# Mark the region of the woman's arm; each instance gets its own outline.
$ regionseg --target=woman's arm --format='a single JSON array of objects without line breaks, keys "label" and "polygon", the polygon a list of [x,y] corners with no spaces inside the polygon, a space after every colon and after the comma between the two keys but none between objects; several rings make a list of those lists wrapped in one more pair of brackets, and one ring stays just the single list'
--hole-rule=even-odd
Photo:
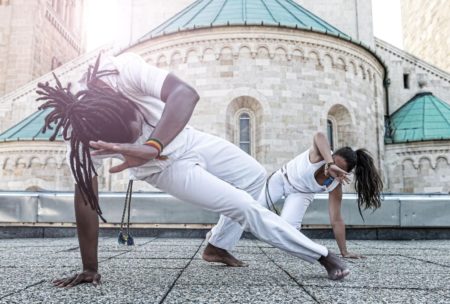
[{"label": "woman's arm", "polygon": [[346,229],[344,221],[341,215],[342,193],[342,186],[338,185],[329,195],[329,212],[330,220],[335,238],[342,256],[349,258],[363,258],[363,255],[353,254],[348,252],[346,244]]},{"label": "woman's arm", "polygon": [[316,132],[313,138],[313,145],[311,150],[310,151],[310,160],[312,163],[316,163],[323,160],[327,163],[333,162],[333,159],[331,153],[331,149],[329,145],[328,140],[325,134],[321,132]]}]

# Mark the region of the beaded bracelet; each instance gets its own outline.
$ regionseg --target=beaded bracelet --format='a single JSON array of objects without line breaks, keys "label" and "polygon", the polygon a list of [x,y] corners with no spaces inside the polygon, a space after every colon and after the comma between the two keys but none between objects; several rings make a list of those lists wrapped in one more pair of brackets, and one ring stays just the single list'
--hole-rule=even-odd
[{"label": "beaded bracelet", "polygon": [[149,138],[144,144],[155,148],[158,152],[156,159],[162,160],[166,160],[168,157],[161,154],[163,150],[164,146],[159,140],[154,138]]}]

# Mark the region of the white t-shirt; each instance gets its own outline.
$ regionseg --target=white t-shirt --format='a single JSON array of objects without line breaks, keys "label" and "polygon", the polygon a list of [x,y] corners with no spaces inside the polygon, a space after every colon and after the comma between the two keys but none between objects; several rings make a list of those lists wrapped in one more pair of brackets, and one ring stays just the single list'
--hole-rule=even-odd
[{"label": "white t-shirt", "polygon": [[[169,72],[148,64],[139,56],[133,53],[125,53],[115,57],[101,57],[99,70],[118,70],[119,74],[99,78],[113,89],[120,92],[132,101],[137,104],[149,123],[155,126],[160,119],[165,105],[161,98],[161,93],[163,84]],[[130,178],[142,180],[154,173],[159,172],[166,167],[183,153],[182,148],[186,142],[188,125],[164,149],[163,154],[169,157],[167,160],[153,160],[139,167],[129,169],[131,177]],[[142,134],[135,142],[137,144],[144,144],[150,136],[154,128],[144,123]],[[97,171],[101,167],[103,159],[112,157],[122,159],[121,155],[114,155],[92,156],[92,160]],[[75,87],[79,90],[86,88],[86,76],[85,74]],[[67,161],[70,165],[69,157],[71,148],[69,143],[67,143]]]},{"label": "white t-shirt", "polygon": [[318,184],[315,178],[315,173],[319,168],[325,164],[325,160],[315,163],[311,163],[309,156],[309,149],[304,152],[293,159],[286,164],[286,168],[288,177],[290,182],[294,188],[303,193],[311,193],[330,192],[334,190],[340,183],[335,179],[333,181],[328,187]]}]

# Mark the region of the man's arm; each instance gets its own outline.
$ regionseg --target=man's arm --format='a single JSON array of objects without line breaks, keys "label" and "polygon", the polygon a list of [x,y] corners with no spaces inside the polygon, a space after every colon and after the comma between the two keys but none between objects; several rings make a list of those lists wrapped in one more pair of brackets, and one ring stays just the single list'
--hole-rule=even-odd
[{"label": "man's arm", "polygon": [[338,185],[329,195],[329,212],[330,220],[335,238],[341,253],[342,257],[355,258],[362,258],[363,256],[356,254],[349,253],[347,249],[346,242],[346,229],[344,221],[341,215],[342,193],[342,186]]},{"label": "man's arm", "polygon": [[[100,275],[98,272],[98,262],[97,253],[98,245],[99,223],[97,212],[91,208],[90,204],[85,202],[78,186],[75,184],[75,193],[74,204],[79,244],[82,259],[83,271],[71,277],[54,280],[53,284],[58,287],[71,287],[83,283],[91,282],[95,285],[100,284]],[[98,182],[96,177],[94,177],[93,182],[94,190],[98,196]]]},{"label": "man's arm", "polygon": [[162,115],[151,136],[161,141],[164,146],[166,146],[184,129],[191,117],[195,107],[199,99],[199,95],[194,89],[174,75],[175,74],[170,73],[165,80],[161,92],[161,100],[166,103]]},{"label": "man's arm", "polygon": [[[180,133],[187,124],[200,97],[195,90],[187,84],[172,74],[168,74],[163,84],[161,92],[161,98],[165,105],[162,115],[153,132],[151,137],[158,139],[165,147]],[[124,162],[110,169],[110,173],[115,173],[120,172],[131,167],[137,167],[157,157],[158,152],[154,147],[146,145],[106,143],[100,141],[98,142],[90,142],[90,145],[98,150],[91,153],[95,155],[121,153],[125,158]]]}]

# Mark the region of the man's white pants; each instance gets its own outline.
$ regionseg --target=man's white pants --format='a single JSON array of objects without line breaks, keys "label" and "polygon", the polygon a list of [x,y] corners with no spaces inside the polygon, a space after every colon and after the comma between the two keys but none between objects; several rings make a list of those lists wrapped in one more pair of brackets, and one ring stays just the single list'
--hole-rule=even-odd
[{"label": "man's white pants", "polygon": [[[256,161],[234,145],[222,139],[192,129],[189,134],[184,154],[161,172],[151,175],[146,181],[158,188],[180,199],[211,211],[217,212],[224,216],[219,223],[224,223],[221,228],[225,228],[229,225],[239,230],[239,238],[243,228],[249,231],[259,239],[287,252],[312,263],[318,260],[322,256],[328,256],[328,251],[325,247],[313,242],[280,217],[260,205],[249,193],[256,196],[265,180],[265,171]],[[225,229],[218,233],[214,233],[210,240],[213,245],[216,240],[227,240],[229,231]]]},{"label": "man's white pants", "polygon": [[[270,201],[275,203],[285,195],[285,200],[281,215],[281,218],[293,227],[300,230],[303,217],[309,205],[314,199],[314,193],[299,193],[291,186],[281,172],[281,170],[277,170],[271,177],[268,183],[269,193],[266,192],[266,184],[260,194],[258,200],[261,206],[269,209],[273,207]],[[217,225],[213,227],[211,237],[209,241],[212,244],[217,247],[228,250],[233,250],[242,235],[243,230],[240,225],[223,216],[221,216]],[[311,243],[316,244],[305,237],[307,241],[307,247]]]}]

